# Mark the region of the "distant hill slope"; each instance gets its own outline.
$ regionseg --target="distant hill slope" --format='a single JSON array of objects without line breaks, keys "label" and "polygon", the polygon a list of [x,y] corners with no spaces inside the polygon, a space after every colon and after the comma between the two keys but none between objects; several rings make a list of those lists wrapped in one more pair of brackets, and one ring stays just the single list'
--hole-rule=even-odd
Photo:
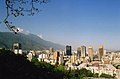
[{"label": "distant hill slope", "polygon": [[9,32],[0,32],[0,48],[4,48],[11,49],[13,44],[14,43],[18,42],[21,43],[22,47],[22,49],[28,50],[32,50],[30,49],[34,50],[49,49],[51,47],[55,48],[56,49],[63,49],[64,47],[64,46],[50,42],[51,41],[47,41],[42,39],[36,35],[32,34],[26,34],[20,33],[16,34]]}]

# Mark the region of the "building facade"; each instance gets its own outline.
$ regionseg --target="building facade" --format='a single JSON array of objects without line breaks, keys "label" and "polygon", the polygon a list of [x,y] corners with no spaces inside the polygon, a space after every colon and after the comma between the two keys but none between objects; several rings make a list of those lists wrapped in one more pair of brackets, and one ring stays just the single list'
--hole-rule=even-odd
[{"label": "building facade", "polygon": [[22,47],[20,43],[14,43],[13,46],[13,50],[15,54],[22,54]]},{"label": "building facade", "polygon": [[90,58],[92,62],[93,60],[93,51],[94,53],[93,48],[94,47],[90,46],[88,48],[88,55]]},{"label": "building facade", "polygon": [[104,54],[104,47],[103,46],[99,46],[98,53],[98,58],[101,62],[101,59]]},{"label": "building facade", "polygon": [[77,48],[77,56],[80,57],[81,55],[81,47]]},{"label": "building facade", "polygon": [[53,54],[54,53],[54,49],[52,48],[50,48],[50,53]]},{"label": "building facade", "polygon": [[72,55],[72,47],[67,45],[66,48],[66,55]]},{"label": "building facade", "polygon": [[82,58],[86,57],[86,46],[81,46],[81,57],[84,57]]}]

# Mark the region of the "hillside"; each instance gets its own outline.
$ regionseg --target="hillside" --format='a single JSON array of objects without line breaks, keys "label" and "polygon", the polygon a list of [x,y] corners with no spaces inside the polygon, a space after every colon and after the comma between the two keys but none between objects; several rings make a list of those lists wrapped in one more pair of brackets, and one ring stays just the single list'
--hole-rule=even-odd
[{"label": "hillside", "polygon": [[19,42],[17,43],[21,43],[22,47],[22,49],[27,50],[32,50],[30,49],[34,50],[49,49],[51,47],[55,48],[56,49],[63,49],[64,47],[64,46],[50,42],[51,41],[47,41],[43,39],[42,39],[36,35],[32,34],[25,34],[21,33],[15,34],[11,32],[0,32],[0,48],[4,48],[11,49],[13,44],[14,43]]}]

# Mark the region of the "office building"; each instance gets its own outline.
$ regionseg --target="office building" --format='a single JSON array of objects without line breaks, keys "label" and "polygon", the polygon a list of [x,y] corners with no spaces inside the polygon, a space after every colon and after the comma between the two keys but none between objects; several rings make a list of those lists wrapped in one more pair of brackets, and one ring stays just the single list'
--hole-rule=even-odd
[{"label": "office building", "polygon": [[64,59],[63,54],[60,54],[59,59],[59,64],[64,64]]},{"label": "office building", "polygon": [[84,57],[82,58],[86,57],[86,46],[81,46],[81,57]]},{"label": "office building", "polygon": [[98,58],[101,62],[101,59],[104,54],[104,47],[103,46],[99,46],[98,53]]},{"label": "office building", "polygon": [[68,46],[67,44],[66,49],[66,55],[72,55],[72,50],[71,46]]},{"label": "office building", "polygon": [[60,53],[59,51],[55,51],[53,55],[54,62],[58,64],[59,63],[59,59]]},{"label": "office building", "polygon": [[14,43],[13,46],[13,50],[15,54],[22,54],[22,48],[20,43]]},{"label": "office building", "polygon": [[80,57],[81,55],[81,47],[77,48],[77,56]]},{"label": "office building", "polygon": [[90,46],[88,48],[88,56],[89,56],[91,61],[93,61],[93,51],[94,53],[93,48],[94,47]]},{"label": "office building", "polygon": [[52,48],[50,48],[50,53],[53,54],[54,53],[54,49]]}]

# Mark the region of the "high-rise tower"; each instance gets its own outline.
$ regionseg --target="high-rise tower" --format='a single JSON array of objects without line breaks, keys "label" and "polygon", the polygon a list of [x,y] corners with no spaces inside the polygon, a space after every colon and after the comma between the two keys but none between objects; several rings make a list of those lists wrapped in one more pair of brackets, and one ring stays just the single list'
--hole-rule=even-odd
[{"label": "high-rise tower", "polygon": [[90,46],[88,48],[88,55],[90,58],[92,62],[93,60],[93,48],[94,47]]},{"label": "high-rise tower", "polygon": [[66,49],[66,55],[72,55],[72,50],[71,46],[68,46],[67,44]]},{"label": "high-rise tower", "polygon": [[51,49],[49,50],[52,55],[54,53],[54,49],[53,48],[49,48]]},{"label": "high-rise tower", "polygon": [[103,46],[99,46],[98,53],[98,57],[100,61],[101,59],[104,54],[104,47]]},{"label": "high-rise tower", "polygon": [[81,57],[86,57],[86,46],[81,46]]},{"label": "high-rise tower", "polygon": [[81,55],[81,47],[77,48],[77,56],[80,57]]}]

